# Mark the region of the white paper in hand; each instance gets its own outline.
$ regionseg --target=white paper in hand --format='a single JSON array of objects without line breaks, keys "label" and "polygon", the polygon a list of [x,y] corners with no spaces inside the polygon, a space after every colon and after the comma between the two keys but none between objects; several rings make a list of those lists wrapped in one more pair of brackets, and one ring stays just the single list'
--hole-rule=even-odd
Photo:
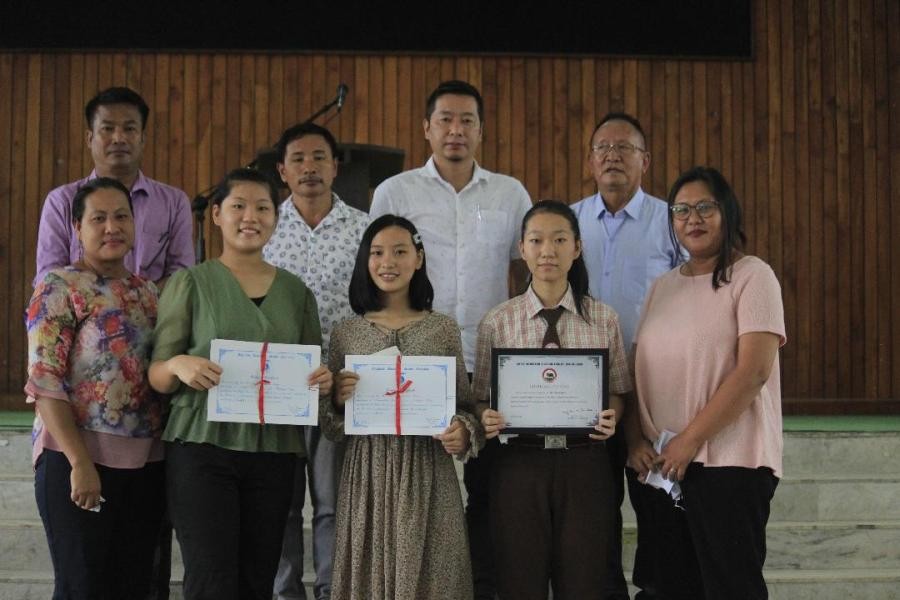
[{"label": "white paper in hand", "polygon": [[[666,478],[657,470],[651,470],[645,478],[644,483],[665,491],[677,502],[682,496],[680,486],[677,481],[672,481]],[[654,449],[659,455],[665,447],[677,434],[668,430],[663,430],[654,444]]]}]

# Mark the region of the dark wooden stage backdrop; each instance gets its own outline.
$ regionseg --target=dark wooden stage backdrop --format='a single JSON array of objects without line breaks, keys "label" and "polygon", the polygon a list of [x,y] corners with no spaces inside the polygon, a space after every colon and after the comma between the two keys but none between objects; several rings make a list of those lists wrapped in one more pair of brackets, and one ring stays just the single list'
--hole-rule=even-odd
[{"label": "dark wooden stage backdrop", "polygon": [[896,410],[900,393],[900,93],[900,4],[893,0],[759,0],[754,7],[754,61],[741,62],[656,59],[467,56],[234,54],[188,53],[0,53],[0,395],[0,408],[20,408],[26,353],[22,322],[23,308],[30,294],[40,204],[49,188],[85,175],[92,166],[84,142],[83,103],[100,88],[123,83],[140,91],[152,106],[144,172],[194,193],[273,142],[284,127],[302,119],[333,96],[337,83],[348,82],[352,94],[342,114],[328,124],[342,141],[396,146],[407,151],[407,168],[428,158],[421,127],[425,94],[440,80],[461,77],[480,87],[486,99],[485,139],[478,158],[485,167],[521,178],[534,199],[553,197],[572,202],[594,191],[585,158],[590,132],[598,118],[610,109],[637,113],[647,130],[653,158],[645,188],[660,197],[681,170],[698,163],[719,167],[733,183],[745,210],[751,251],[769,261],[782,282],[790,343],[782,351],[783,388],[788,412],[886,412]]}]

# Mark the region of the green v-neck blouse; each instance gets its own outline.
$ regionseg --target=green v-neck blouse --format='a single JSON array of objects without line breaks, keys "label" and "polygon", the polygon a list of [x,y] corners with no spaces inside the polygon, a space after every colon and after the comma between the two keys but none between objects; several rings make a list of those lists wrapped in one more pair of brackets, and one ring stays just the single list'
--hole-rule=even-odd
[{"label": "green v-neck blouse", "polygon": [[[231,272],[219,260],[210,260],[194,267],[176,272],[168,281],[159,302],[158,319],[154,334],[153,361],[162,361],[181,354],[209,358],[211,340],[217,338],[243,341],[321,345],[321,334],[316,303],[312,293],[299,278],[279,268],[272,284],[263,301],[258,307],[244,292]],[[287,425],[214,422],[207,421],[207,392],[195,390],[182,383],[171,397],[171,408],[163,440],[211,444],[219,447],[239,451],[304,453],[302,427]]]}]

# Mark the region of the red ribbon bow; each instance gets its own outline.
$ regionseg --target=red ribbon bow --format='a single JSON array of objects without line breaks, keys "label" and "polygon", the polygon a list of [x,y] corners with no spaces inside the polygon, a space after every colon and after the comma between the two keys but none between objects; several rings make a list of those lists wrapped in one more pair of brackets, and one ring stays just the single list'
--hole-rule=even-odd
[{"label": "red ribbon bow", "polygon": [[260,359],[260,380],[255,384],[259,387],[258,394],[258,413],[259,423],[264,426],[265,422],[264,411],[265,407],[265,397],[264,388],[265,384],[272,383],[265,378],[266,359],[267,357],[268,342],[264,342],[262,347]]},{"label": "red ribbon bow", "polygon": [[395,372],[396,389],[387,391],[386,396],[395,395],[395,431],[397,436],[401,436],[401,394],[409,389],[413,380],[408,380],[401,385],[402,374],[401,361],[401,356],[397,355],[396,359]]}]

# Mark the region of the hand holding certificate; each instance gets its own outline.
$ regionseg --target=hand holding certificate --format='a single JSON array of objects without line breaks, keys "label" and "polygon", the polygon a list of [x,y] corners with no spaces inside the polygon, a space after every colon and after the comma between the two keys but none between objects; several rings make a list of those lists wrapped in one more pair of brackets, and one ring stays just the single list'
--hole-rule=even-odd
[{"label": "hand holding certificate", "polygon": [[211,421],[305,425],[316,425],[318,421],[318,386],[309,386],[308,377],[320,366],[320,346],[250,342],[215,339],[211,344],[210,359],[223,368],[219,384],[209,390],[207,405],[207,418]]},{"label": "hand holding certificate", "polygon": [[345,433],[349,435],[384,434],[403,435],[433,435],[443,433],[449,425],[456,410],[456,364],[455,357],[423,356],[349,355],[345,358],[346,370],[359,375],[353,394],[347,402],[345,410]]},{"label": "hand holding certificate", "polygon": [[492,352],[492,373],[491,408],[505,416],[504,434],[530,433],[535,434],[595,434],[600,414],[608,405],[608,349],[504,349],[494,348]]}]

